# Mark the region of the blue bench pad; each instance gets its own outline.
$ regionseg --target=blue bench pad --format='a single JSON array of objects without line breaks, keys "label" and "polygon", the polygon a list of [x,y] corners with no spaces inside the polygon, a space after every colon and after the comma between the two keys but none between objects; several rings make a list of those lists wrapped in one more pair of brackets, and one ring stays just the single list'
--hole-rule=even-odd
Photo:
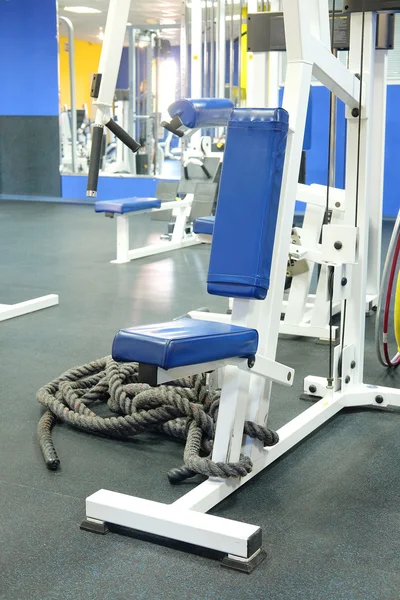
[{"label": "blue bench pad", "polygon": [[243,357],[247,358],[255,355],[258,347],[258,332],[253,329],[222,323],[185,318],[178,320],[159,324],[142,326],[120,330],[115,336],[112,349],[112,356],[116,361],[125,362],[136,362],[154,365],[166,370],[177,367],[214,361],[236,357]]},{"label": "blue bench pad", "polygon": [[133,198],[129,198],[117,200],[99,201],[95,202],[95,212],[102,212],[123,214],[125,213],[138,211],[161,207],[161,200],[156,198],[134,197]]},{"label": "blue bench pad", "polygon": [[226,126],[233,108],[233,104],[230,100],[222,98],[209,98],[191,99],[179,99],[169,106],[168,111],[171,117],[179,116],[184,126],[190,128],[195,128],[217,126]]},{"label": "blue bench pad", "polygon": [[193,224],[193,230],[195,234],[212,235],[214,227],[215,221],[215,216],[209,216],[205,217],[200,217],[195,220]]}]

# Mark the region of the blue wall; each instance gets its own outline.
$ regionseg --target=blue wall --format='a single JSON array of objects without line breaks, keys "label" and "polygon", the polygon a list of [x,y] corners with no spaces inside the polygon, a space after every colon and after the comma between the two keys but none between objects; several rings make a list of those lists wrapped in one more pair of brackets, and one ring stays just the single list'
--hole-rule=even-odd
[{"label": "blue wall", "polygon": [[[383,214],[387,217],[396,217],[400,204],[400,187],[398,159],[400,152],[400,116],[399,112],[400,100],[400,85],[387,85],[387,110],[385,156],[385,169],[383,207]],[[327,185],[327,175],[329,116],[329,91],[322,86],[312,86],[311,90],[312,96],[312,145],[307,154],[307,183],[317,183]],[[346,133],[344,104],[338,101],[337,130],[336,179],[336,186],[344,188],[345,162],[345,141]]]},{"label": "blue wall", "polygon": [[[96,200],[108,200],[138,197],[154,197],[157,185],[159,181],[171,181],[171,179],[163,178],[137,177],[100,176],[99,181],[98,192]],[[62,175],[62,197],[67,200],[80,200],[86,203],[93,203],[90,199],[86,198],[87,175]]]},{"label": "blue wall", "polygon": [[59,196],[61,191],[60,174],[59,117],[57,14],[57,0],[0,0],[0,194]]},{"label": "blue wall", "polygon": [[58,116],[59,112],[58,91],[58,64],[57,19],[56,0],[9,0],[0,2],[0,79],[1,83],[0,104],[0,115],[11,116]]},{"label": "blue wall", "polygon": [[399,111],[400,103],[400,85],[389,85],[387,88],[387,107],[386,130],[385,161],[384,200],[384,205],[383,214],[386,216],[396,216],[400,207],[400,181],[399,177],[400,173],[399,165],[400,147],[400,115]]}]

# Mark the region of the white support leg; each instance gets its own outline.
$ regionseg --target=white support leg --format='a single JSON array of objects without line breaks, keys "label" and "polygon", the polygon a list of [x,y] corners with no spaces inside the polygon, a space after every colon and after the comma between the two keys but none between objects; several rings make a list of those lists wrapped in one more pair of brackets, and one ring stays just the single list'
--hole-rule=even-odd
[{"label": "white support leg", "polygon": [[171,242],[173,244],[179,243],[184,240],[185,236],[185,230],[188,218],[191,210],[191,206],[181,207],[177,206],[177,213],[173,231]]},{"label": "white support leg", "polygon": [[55,294],[48,295],[11,305],[4,304],[0,304],[0,321],[4,321],[13,318],[17,317],[51,307],[59,304],[59,296]]},{"label": "white support leg", "polygon": [[122,263],[126,263],[130,261],[129,254],[129,214],[123,214],[121,215],[116,215],[117,235],[117,258],[110,262],[120,264]]},{"label": "white support leg", "polygon": [[261,548],[261,531],[259,527],[227,519],[188,510],[183,510],[173,504],[169,505],[126,495],[105,490],[100,490],[86,499],[86,513],[88,518],[100,521],[107,522],[186,543],[215,550],[247,559]]}]

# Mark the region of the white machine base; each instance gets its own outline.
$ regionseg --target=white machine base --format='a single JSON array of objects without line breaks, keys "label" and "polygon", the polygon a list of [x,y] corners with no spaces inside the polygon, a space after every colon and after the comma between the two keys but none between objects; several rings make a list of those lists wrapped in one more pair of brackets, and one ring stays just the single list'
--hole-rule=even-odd
[{"label": "white machine base", "polygon": [[4,321],[50,307],[59,304],[59,296],[55,294],[48,295],[11,305],[5,304],[0,304],[0,321]]},{"label": "white machine base", "polygon": [[86,516],[88,520],[103,526],[108,523],[175,540],[227,554],[236,561],[251,561],[257,552],[262,551],[262,540],[260,527],[220,517],[204,514],[284,454],[298,443],[344,408],[359,406],[382,408],[389,406],[400,407],[400,390],[379,386],[361,385],[352,388],[350,393],[336,392],[329,392],[326,396],[278,430],[279,441],[276,445],[264,448],[262,453],[253,460],[253,470],[246,477],[227,480],[210,478],[176,501],[169,505],[106,490],[100,490],[86,499]]},{"label": "white machine base", "polygon": [[[192,233],[187,234],[186,231],[187,220],[190,214],[193,198],[193,194],[188,194],[184,200],[167,202],[162,203],[161,207],[155,209],[136,211],[131,213],[119,214],[115,215],[117,227],[117,257],[110,263],[119,264],[127,263],[133,260],[199,244],[202,242]],[[130,217],[135,215],[166,211],[172,209],[176,217],[173,234],[171,240],[163,241],[158,244],[150,245],[135,249],[130,249],[130,240],[129,225]]]},{"label": "white machine base", "polygon": [[193,236],[188,237],[179,242],[165,241],[155,244],[131,250],[129,250],[126,256],[119,259],[115,259],[109,262],[116,264],[123,264],[131,261],[137,259],[158,254],[175,250],[199,244],[200,242]]}]

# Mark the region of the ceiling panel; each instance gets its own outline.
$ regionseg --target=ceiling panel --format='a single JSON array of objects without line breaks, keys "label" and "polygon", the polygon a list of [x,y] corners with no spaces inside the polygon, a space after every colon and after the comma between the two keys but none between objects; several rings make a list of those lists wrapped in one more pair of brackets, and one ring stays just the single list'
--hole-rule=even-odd
[{"label": "ceiling panel", "polygon": [[[105,27],[107,13],[109,0],[68,0],[63,2],[59,2],[59,14],[70,18],[74,26],[76,39],[81,39],[93,42],[99,43],[98,35],[101,27]],[[181,0],[132,0],[129,19],[132,24],[147,26],[151,29],[151,25],[160,24],[171,24],[176,23],[179,28],[180,18]],[[103,12],[96,14],[81,14],[68,12],[64,11],[64,6],[78,6],[80,5],[98,9]],[[170,39],[172,43],[179,43],[179,29],[162,29],[162,37]]]}]

